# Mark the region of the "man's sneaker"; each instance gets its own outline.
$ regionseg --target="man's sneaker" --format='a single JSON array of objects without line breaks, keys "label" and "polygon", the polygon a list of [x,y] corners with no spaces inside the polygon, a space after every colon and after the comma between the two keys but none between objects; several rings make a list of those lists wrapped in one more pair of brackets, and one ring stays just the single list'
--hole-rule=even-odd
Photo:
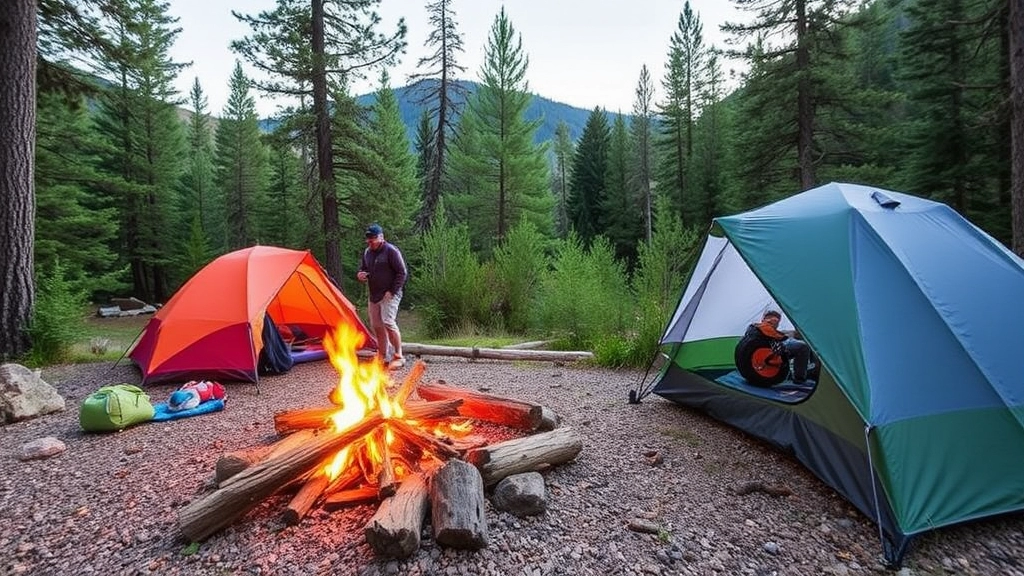
[{"label": "man's sneaker", "polygon": [[405,366],[405,359],[399,356],[395,356],[389,364],[388,367],[391,370],[399,369]]}]

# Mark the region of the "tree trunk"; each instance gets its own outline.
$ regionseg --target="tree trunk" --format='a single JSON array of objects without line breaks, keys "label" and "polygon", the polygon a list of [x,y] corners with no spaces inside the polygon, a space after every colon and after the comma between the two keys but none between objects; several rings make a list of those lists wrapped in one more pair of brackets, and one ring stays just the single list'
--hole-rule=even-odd
[{"label": "tree trunk", "polygon": [[34,224],[35,214],[34,173],[36,106],[36,0],[6,0],[0,4],[0,135],[0,224],[0,336],[0,360],[15,359],[27,353],[31,344],[27,330],[34,304]]},{"label": "tree trunk", "polygon": [[1011,122],[1011,192],[1013,251],[1018,255],[1024,257],[1024,6],[1019,0],[1010,0],[1009,32],[1011,105],[1012,109]]},{"label": "tree trunk", "polygon": [[319,180],[318,184],[322,203],[323,230],[325,239],[325,269],[336,285],[341,286],[342,272],[340,242],[340,229],[337,194],[333,163],[331,125],[330,113],[327,100],[327,78],[325,56],[324,0],[312,0],[312,36],[311,40],[313,69],[312,75],[313,107],[315,126],[316,155]]}]

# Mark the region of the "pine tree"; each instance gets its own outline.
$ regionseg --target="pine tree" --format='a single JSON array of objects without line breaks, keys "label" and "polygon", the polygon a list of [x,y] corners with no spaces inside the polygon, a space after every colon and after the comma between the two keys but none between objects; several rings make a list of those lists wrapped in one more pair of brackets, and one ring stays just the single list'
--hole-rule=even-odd
[{"label": "pine tree", "polygon": [[4,136],[0,141],[0,188],[0,248],[4,256],[0,260],[0,360],[17,358],[27,352],[31,344],[28,330],[35,297],[35,287],[33,279],[33,260],[34,240],[32,224],[35,214],[32,160],[35,140],[36,72],[36,6],[34,2],[3,2],[0,8],[0,62],[0,111],[0,131]]},{"label": "pine tree", "polygon": [[554,165],[553,186],[556,202],[556,214],[555,218],[557,235],[562,238],[566,236],[571,227],[568,211],[569,186],[571,178],[571,164],[575,148],[574,144],[571,138],[568,124],[563,119],[556,127],[553,147],[554,155]]},{"label": "pine tree", "polygon": [[605,220],[603,211],[608,163],[608,152],[610,141],[610,133],[605,112],[599,108],[595,108],[589,116],[577,146],[573,160],[568,211],[573,228],[584,245],[589,245],[595,237],[602,233],[597,224]]},{"label": "pine tree", "polygon": [[631,270],[635,259],[638,240],[641,236],[641,222],[642,212],[635,201],[635,197],[629,185],[630,157],[630,148],[629,135],[624,117],[620,114],[615,116],[609,140],[608,165],[605,182],[605,195],[601,211],[603,215],[602,234],[608,238],[612,245],[616,258],[624,263],[627,270]]},{"label": "pine tree", "polygon": [[525,217],[543,234],[551,233],[553,200],[548,183],[549,179],[545,145],[536,146],[533,142],[540,120],[526,121],[524,116],[532,98],[525,79],[529,59],[523,54],[522,41],[502,9],[491,28],[480,73],[481,85],[471,98],[460,124],[460,131],[472,133],[458,140],[458,149],[452,151],[452,170],[470,170],[475,176],[477,187],[466,191],[452,201],[453,207],[461,209],[461,216],[467,220],[476,247],[486,253],[503,240],[512,224]]},{"label": "pine tree", "polygon": [[180,29],[172,27],[177,21],[167,14],[168,5],[154,0],[111,0],[102,23],[116,49],[102,71],[114,85],[103,92],[98,124],[113,148],[106,160],[106,168],[116,179],[108,184],[116,190],[121,211],[122,257],[127,260],[132,278],[133,293],[144,300],[162,303],[171,293],[172,286],[178,280],[174,274],[176,208],[180,205],[177,194],[185,151],[182,127],[175,108],[177,101],[173,82],[183,65],[170,60],[169,51]]},{"label": "pine tree", "polygon": [[660,136],[656,143],[661,161],[658,172],[658,183],[659,193],[673,200],[673,204],[685,222],[698,218],[704,211],[703,206],[706,200],[690,183],[690,164],[693,153],[694,139],[694,129],[698,112],[696,102],[701,84],[707,50],[703,43],[702,24],[698,15],[693,12],[687,0],[679,17],[676,31],[671,38],[665,77],[662,83],[665,93],[665,101],[659,105],[662,118]]},{"label": "pine tree", "polygon": [[417,103],[426,105],[425,110],[433,120],[431,155],[423,159],[428,160],[422,206],[417,218],[416,227],[421,231],[428,229],[435,216],[437,204],[441,197],[448,146],[448,137],[454,126],[460,110],[459,102],[466,100],[466,87],[456,81],[455,73],[465,72],[465,67],[457,63],[457,57],[464,52],[462,35],[458,33],[454,12],[451,8],[451,0],[436,0],[427,4],[431,29],[426,42],[426,46],[435,48],[433,53],[419,60],[418,67],[425,70],[410,77],[412,81],[428,80],[420,85],[426,87],[423,93],[418,96]]},{"label": "pine tree", "polygon": [[[394,33],[389,35],[377,33],[380,17],[373,10],[381,0],[361,0],[353,2],[327,2],[323,0],[278,0],[276,9],[253,16],[232,13],[251,27],[252,34],[232,43],[232,49],[269,75],[255,80],[254,87],[268,94],[312,99],[312,109],[306,125],[301,128],[314,134],[317,184],[320,199],[324,248],[322,258],[327,274],[339,283],[342,277],[341,224],[341,207],[345,198],[339,198],[339,177],[335,171],[334,155],[337,150],[333,130],[339,107],[329,105],[328,98],[331,92],[344,93],[349,82],[371,70],[392,64],[405,47],[405,22],[400,20]],[[353,152],[350,156],[360,156],[361,152]],[[341,175],[347,181],[349,176]]]},{"label": "pine tree", "polygon": [[257,243],[260,235],[261,211],[266,205],[266,154],[260,135],[259,122],[253,97],[249,93],[250,82],[237,61],[230,82],[230,93],[216,131],[216,153],[217,183],[224,201],[227,226],[224,242],[228,250],[240,249]]},{"label": "pine tree", "polygon": [[[182,212],[185,222],[190,228],[193,221],[198,223],[200,237],[190,241],[193,249],[203,246],[203,252],[210,252],[212,238],[223,238],[224,213],[222,209],[223,203],[215,192],[213,160],[213,133],[207,108],[207,99],[197,77],[189,95],[192,112],[188,120],[188,148],[187,163],[182,179]],[[193,255],[186,266],[194,271],[193,265],[197,255]],[[207,259],[208,254],[198,258],[203,264]]]},{"label": "pine tree", "polygon": [[308,204],[308,192],[304,184],[303,167],[288,125],[282,124],[271,134],[263,139],[269,153],[267,196],[271,207],[287,207],[287,209],[274,210],[273,216],[263,228],[267,243],[288,247],[301,248],[314,244],[305,239],[316,232],[315,220],[305,217],[302,207]]},{"label": "pine tree", "polygon": [[60,259],[63,275],[77,287],[91,294],[111,294],[125,290],[125,278],[114,249],[118,232],[118,214],[110,199],[97,190],[102,177],[97,170],[104,144],[89,118],[84,98],[75,103],[64,95],[52,91],[39,94],[35,173],[36,201],[35,240],[35,264],[38,269],[53,269]]},{"label": "pine tree", "polygon": [[651,184],[653,180],[653,142],[654,112],[652,107],[654,98],[654,86],[646,65],[642,65],[635,93],[636,95],[630,127],[631,132],[634,158],[629,183],[630,188],[640,201],[643,212],[644,239],[649,243],[652,235],[652,195]]},{"label": "pine tree", "polygon": [[1010,194],[1012,201],[1012,248],[1017,255],[1024,257],[1024,5],[1010,1],[1007,32],[1009,36],[1011,104],[1011,179]]}]

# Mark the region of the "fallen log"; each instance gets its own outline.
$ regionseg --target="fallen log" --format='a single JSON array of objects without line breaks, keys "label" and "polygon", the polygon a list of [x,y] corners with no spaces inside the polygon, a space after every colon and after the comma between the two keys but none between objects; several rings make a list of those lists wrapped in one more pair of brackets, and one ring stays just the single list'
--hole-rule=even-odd
[{"label": "fallen log", "polygon": [[310,441],[315,435],[314,430],[306,430],[301,433],[288,435],[272,444],[226,453],[220,456],[215,466],[215,481],[219,485],[231,477],[263,460],[273,457]]},{"label": "fallen log", "polygon": [[448,547],[475,550],[485,547],[488,542],[484,489],[480,471],[471,464],[460,460],[449,460],[433,476],[430,487],[431,515],[434,538],[437,543]]},{"label": "fallen log", "polygon": [[364,528],[364,535],[367,542],[378,555],[402,558],[412,555],[419,548],[420,536],[428,505],[428,492],[425,478],[420,474],[413,474],[403,479],[395,495],[383,501],[376,512]]},{"label": "fallen log", "polygon": [[485,485],[490,487],[509,475],[525,472],[536,471],[574,459],[582,449],[582,439],[570,428],[557,428],[557,429],[470,450],[465,454],[464,459],[479,469]]},{"label": "fallen log", "polygon": [[491,359],[511,361],[537,361],[570,362],[593,359],[593,353],[588,351],[561,351],[514,349],[502,349],[471,347],[456,347],[410,343],[403,343],[403,353],[407,355],[428,356],[450,356],[474,359]]},{"label": "fallen log", "polygon": [[198,542],[227,526],[293,479],[305,473],[329,456],[369,433],[384,421],[378,413],[365,418],[355,425],[341,432],[325,431],[303,445],[295,447],[277,456],[265,460],[233,476],[222,483],[219,489],[199,500],[194,501],[178,511],[178,523],[180,531],[192,541]]},{"label": "fallen log", "polygon": [[461,399],[463,403],[457,408],[460,415],[528,431],[538,430],[544,419],[544,407],[528,402],[506,398],[462,388],[447,386],[441,381],[437,383],[419,385],[418,393],[421,398],[428,400]]}]

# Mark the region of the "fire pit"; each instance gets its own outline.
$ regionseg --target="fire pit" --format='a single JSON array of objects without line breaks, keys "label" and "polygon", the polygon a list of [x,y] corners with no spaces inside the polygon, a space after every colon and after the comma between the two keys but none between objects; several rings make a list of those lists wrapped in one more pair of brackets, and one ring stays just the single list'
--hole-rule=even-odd
[{"label": "fire pit", "polygon": [[[281,412],[275,415],[275,428],[281,438],[271,445],[223,455],[218,461],[216,473],[217,489],[182,508],[178,515],[179,530],[192,541],[201,541],[230,525],[270,495],[293,493],[282,517],[286,523],[297,524],[313,506],[319,504],[328,510],[355,504],[380,502],[376,513],[363,530],[367,541],[379,555],[406,557],[416,551],[428,509],[432,509],[432,529],[438,544],[475,549],[487,545],[484,490],[510,475],[544,469],[574,459],[582,448],[582,441],[570,428],[559,428],[557,416],[541,405],[436,383],[420,383],[427,365],[418,360],[401,383],[395,386],[386,368],[378,360],[360,362],[356,352],[364,344],[361,334],[343,325],[323,342],[340,379],[329,395],[330,406]],[[515,438],[496,443],[473,431],[484,423],[518,431]]]}]

